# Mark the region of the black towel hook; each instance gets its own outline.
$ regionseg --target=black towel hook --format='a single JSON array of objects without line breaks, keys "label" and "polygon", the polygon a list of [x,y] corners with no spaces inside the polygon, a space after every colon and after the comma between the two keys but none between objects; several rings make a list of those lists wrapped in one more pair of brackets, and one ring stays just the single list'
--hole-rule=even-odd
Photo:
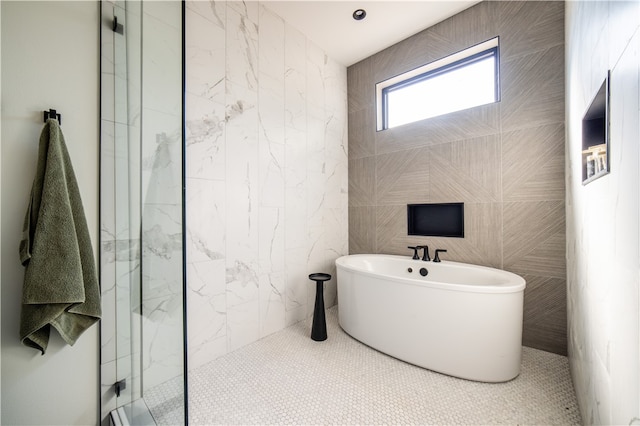
[{"label": "black towel hook", "polygon": [[60,125],[61,125],[61,114],[59,113],[54,109],[49,109],[49,111],[44,111],[44,122],[45,122],[50,118],[57,119]]},{"label": "black towel hook", "polygon": [[124,29],[122,24],[120,23],[118,23],[118,19],[117,16],[114,16],[114,20],[112,24],[112,30],[117,33],[122,35],[124,33]]}]

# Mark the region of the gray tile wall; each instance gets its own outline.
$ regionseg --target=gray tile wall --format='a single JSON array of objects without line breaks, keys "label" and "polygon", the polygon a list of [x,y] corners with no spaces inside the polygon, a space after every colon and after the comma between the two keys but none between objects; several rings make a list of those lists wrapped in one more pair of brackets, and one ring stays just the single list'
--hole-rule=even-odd
[{"label": "gray tile wall", "polygon": [[[349,128],[349,244],[351,253],[385,253],[409,255],[408,245],[423,244],[449,250],[442,258],[506,269],[522,275],[527,281],[523,341],[524,345],[566,355],[566,297],[564,171],[564,2],[517,2],[482,2],[381,52],[348,68]],[[374,87],[377,82],[500,35],[501,102],[425,120],[380,132],[375,131],[376,112]],[[465,239],[407,236],[406,205],[411,203],[461,202],[465,203]]]}]

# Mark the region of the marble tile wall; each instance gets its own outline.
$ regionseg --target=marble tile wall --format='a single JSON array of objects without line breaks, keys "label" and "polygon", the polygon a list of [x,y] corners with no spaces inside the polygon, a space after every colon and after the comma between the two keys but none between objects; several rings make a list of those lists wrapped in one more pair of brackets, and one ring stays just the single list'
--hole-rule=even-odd
[{"label": "marble tile wall", "polygon": [[336,63],[295,28],[268,9],[267,2],[188,1],[186,21],[187,136],[186,143],[187,274],[188,288],[189,367],[193,369],[231,351],[312,315],[315,288],[307,275],[312,272],[330,272],[334,277],[325,287],[325,302],[327,307],[336,303],[334,260],[347,252],[347,80],[345,67]]},{"label": "marble tile wall", "polygon": [[[640,153],[638,145],[640,138],[640,4],[636,1],[566,2],[566,62],[567,144],[566,148],[567,218],[568,340],[569,363],[584,424],[638,424],[640,420],[640,304],[639,300],[640,240],[639,222],[640,176]],[[584,113],[606,76],[610,70],[610,174],[582,186],[581,121]]]},{"label": "marble tile wall", "polygon": [[[408,255],[407,245],[423,244],[448,250],[444,258],[506,269],[522,275],[527,281],[523,340],[525,345],[566,355],[566,311],[564,149],[564,2],[484,1],[348,68],[349,160],[349,249],[351,253],[388,253]],[[380,81],[489,39],[500,36],[501,102],[457,112],[379,132],[375,130],[375,112],[374,85]],[[413,203],[461,202],[465,202],[465,239],[407,236],[406,205]]]}]

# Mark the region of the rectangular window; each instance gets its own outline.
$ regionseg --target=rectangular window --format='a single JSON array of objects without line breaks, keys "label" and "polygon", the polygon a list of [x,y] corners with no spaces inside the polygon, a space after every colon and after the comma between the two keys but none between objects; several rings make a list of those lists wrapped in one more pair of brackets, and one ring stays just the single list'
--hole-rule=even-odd
[{"label": "rectangular window", "polygon": [[382,82],[376,85],[378,114],[378,130],[388,129],[405,124],[469,108],[499,101],[499,44],[497,37],[485,42]]}]

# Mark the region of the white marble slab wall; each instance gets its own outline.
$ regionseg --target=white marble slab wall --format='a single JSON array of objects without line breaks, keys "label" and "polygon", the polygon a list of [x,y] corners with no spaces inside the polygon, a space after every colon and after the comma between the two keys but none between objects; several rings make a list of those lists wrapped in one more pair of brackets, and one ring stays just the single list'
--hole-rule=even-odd
[{"label": "white marble slab wall", "polygon": [[334,275],[324,291],[327,308],[336,302],[334,259],[347,252],[347,168],[346,69],[329,58],[299,31],[272,12],[261,2],[189,1],[187,5],[186,27],[187,115],[187,239],[189,366],[193,368],[312,315],[315,286],[308,278],[308,273],[324,271]]},{"label": "white marble slab wall", "polygon": [[[640,424],[640,303],[639,298],[640,242],[639,219],[640,213],[640,153],[638,145],[640,138],[640,4],[636,1],[566,2],[566,67],[567,143],[566,147],[567,209],[568,349],[571,372],[584,424]],[[610,86],[610,174],[582,186],[582,117],[610,69],[611,73]]]}]

